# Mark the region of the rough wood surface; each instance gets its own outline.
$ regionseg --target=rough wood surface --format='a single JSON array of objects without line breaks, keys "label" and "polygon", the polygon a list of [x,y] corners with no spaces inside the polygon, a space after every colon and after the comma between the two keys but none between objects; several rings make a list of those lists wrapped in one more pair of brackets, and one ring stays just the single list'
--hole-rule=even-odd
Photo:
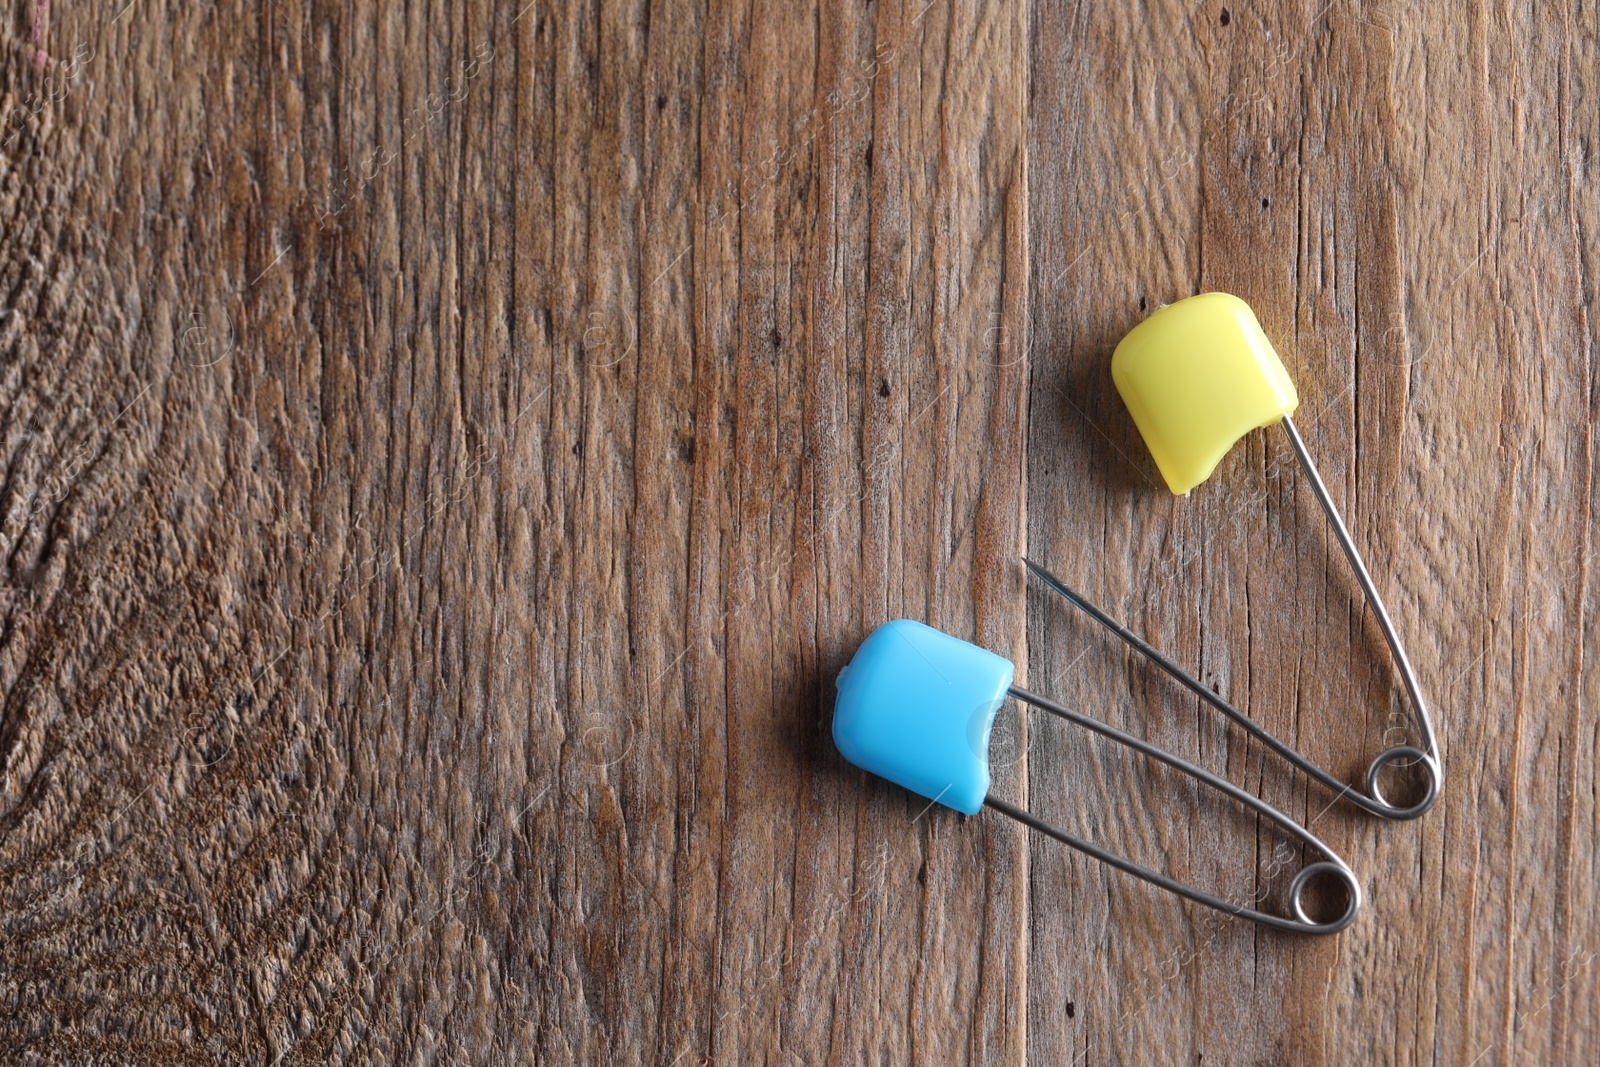
[{"label": "rough wood surface", "polygon": [[[666,3],[198,4],[13,0],[0,27],[0,458],[0,1062],[13,1063],[1591,1064],[1600,1059],[1600,686],[1594,557],[1600,201],[1600,17],[1594,5],[1265,0],[1257,4]],[[965,820],[847,767],[831,745],[832,678],[871,626],[911,615],[1014,657],[1029,685],[1196,758],[1312,823],[1364,876],[1368,909],[1346,934],[1308,942],[1212,916],[988,815]],[[1407,727],[1379,637],[1280,432],[1253,434],[1189,500],[1167,494],[1108,377],[1110,347],[1150,308],[1210,288],[1250,300],[1302,388],[1302,429],[1373,568],[1438,713],[1448,782],[1440,807],[1416,824],[1380,825],[1310,786],[1024,580],[1019,554],[1036,555],[1338,774],[1353,778]],[[1301,857],[1237,810],[1089,736],[1006,709],[995,735],[996,792],[1188,880],[1277,903]]]}]

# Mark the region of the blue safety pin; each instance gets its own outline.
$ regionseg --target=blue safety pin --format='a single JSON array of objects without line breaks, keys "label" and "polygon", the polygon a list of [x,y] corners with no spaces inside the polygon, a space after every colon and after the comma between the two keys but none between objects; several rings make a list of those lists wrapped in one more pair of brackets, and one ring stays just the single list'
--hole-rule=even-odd
[{"label": "blue safety pin", "polygon": [[[838,676],[833,734],[837,747],[849,762],[942,805],[972,816],[987,806],[1096,859],[1195,902],[1279,930],[1308,934],[1334,934],[1352,924],[1363,902],[1360,884],[1348,866],[1328,845],[1285,813],[1183,758],[1014,685],[1014,664],[997,654],[912,620],[895,620],[875,629]],[[1230,902],[1104,850],[990,794],[989,745],[994,718],[1008,695],[1162,762],[1223,793],[1265,817],[1325,858],[1300,869],[1288,888],[1292,919]],[[1344,913],[1331,922],[1316,922],[1307,914],[1302,898],[1308,882],[1321,875],[1332,875],[1344,884],[1348,900]]]}]

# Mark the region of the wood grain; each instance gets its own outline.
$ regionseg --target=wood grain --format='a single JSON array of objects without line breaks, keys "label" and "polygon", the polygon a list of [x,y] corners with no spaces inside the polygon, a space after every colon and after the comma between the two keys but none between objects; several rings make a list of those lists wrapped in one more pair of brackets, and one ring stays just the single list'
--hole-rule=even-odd
[{"label": "wood grain", "polygon": [[[1593,1063],[1600,1054],[1600,756],[1595,575],[1600,18],[1594,6],[1270,0],[1257,4],[671,4],[67,5],[18,0],[0,24],[0,433],[0,1061],[29,1064],[370,1063]],[[1195,758],[1311,823],[1364,877],[1368,910],[1339,938],[1301,941],[1204,913],[989,815],[962,819],[848,767],[831,745],[832,678],[873,625],[909,615],[1013,657],[1026,684]],[[1301,428],[1374,571],[1438,713],[1447,781],[1440,807],[1415,824],[1379,825],[1302,780],[1025,580],[1018,555],[1038,557],[1310,755],[1352,780],[1408,727],[1377,630],[1280,432],[1252,434],[1188,500],[1166,493],[1107,373],[1114,342],[1154,306],[1213,288],[1250,300],[1302,390]],[[1278,905],[1301,856],[1236,809],[1089,736],[1006,709],[994,734],[995,792],[1189,881]]]}]

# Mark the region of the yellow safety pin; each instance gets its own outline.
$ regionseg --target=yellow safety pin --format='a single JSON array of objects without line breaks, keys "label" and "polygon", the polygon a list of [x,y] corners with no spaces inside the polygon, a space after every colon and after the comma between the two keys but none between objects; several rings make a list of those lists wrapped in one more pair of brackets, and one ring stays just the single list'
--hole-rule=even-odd
[{"label": "yellow safety pin", "polygon": [[[1318,767],[1249,719],[1220,696],[1037,564],[1027,564],[1044,582],[1293,765],[1369,813],[1396,820],[1416,818],[1434,806],[1443,782],[1435,729],[1414,672],[1387,611],[1291,417],[1299,402],[1295,386],[1247,303],[1226,293],[1205,293],[1162,307],[1123,337],[1112,357],[1112,377],[1170,489],[1181,496],[1206,479],[1237,440],[1254,429],[1280,423],[1379,623],[1407,693],[1424,741],[1421,746],[1400,745],[1380,753],[1367,768],[1364,794]],[[1426,778],[1424,795],[1414,804],[1400,807],[1384,798],[1378,781],[1383,768],[1402,759],[1421,767]]]}]

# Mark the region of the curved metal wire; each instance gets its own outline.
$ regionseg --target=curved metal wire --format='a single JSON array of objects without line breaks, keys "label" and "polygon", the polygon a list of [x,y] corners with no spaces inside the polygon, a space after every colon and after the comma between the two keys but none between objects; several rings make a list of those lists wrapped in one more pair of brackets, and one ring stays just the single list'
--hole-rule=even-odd
[{"label": "curved metal wire", "polygon": [[[985,805],[1096,859],[1199,904],[1282,931],[1320,935],[1335,934],[1352,924],[1362,905],[1361,886],[1351,870],[1330,847],[1288,815],[1229,782],[1184,759],[1097,720],[1082,715],[1014,685],[1008,691],[1015,698],[1160,761],[1248,806],[1326,858],[1302,869],[1290,884],[1289,899],[1294,918],[1270,914],[1228,901],[1140,865],[1065,832],[1030,813],[991,795],[985,798]],[[1311,921],[1303,906],[1303,890],[1313,877],[1330,873],[1345,884],[1349,900],[1343,915],[1329,923]]]},{"label": "curved metal wire", "polygon": [[[1045,583],[1206,702],[1213,706],[1287,761],[1351,803],[1372,814],[1397,821],[1416,818],[1427,812],[1437,801],[1443,783],[1435,730],[1413,669],[1403,649],[1391,619],[1313,461],[1290,417],[1281,419],[1297,457],[1379,623],[1407,693],[1424,741],[1423,748],[1409,745],[1394,746],[1376,756],[1365,775],[1365,794],[1331,775],[1265,730],[1205,685],[1039,565],[1025,558],[1027,567]],[[1402,761],[1421,767],[1426,779],[1424,797],[1410,806],[1397,806],[1383,796],[1378,779],[1385,766]]]}]

